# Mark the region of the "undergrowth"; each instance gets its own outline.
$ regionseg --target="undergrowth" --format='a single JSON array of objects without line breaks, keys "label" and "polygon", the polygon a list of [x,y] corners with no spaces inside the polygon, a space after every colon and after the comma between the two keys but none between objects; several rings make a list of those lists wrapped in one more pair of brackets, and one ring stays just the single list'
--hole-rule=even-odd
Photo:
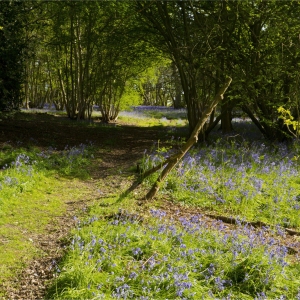
[{"label": "undergrowth", "polygon": [[[201,207],[206,211],[233,216],[237,219],[237,226],[230,230],[220,221],[209,223],[199,214],[187,218],[181,217],[181,211],[169,216],[165,211],[155,209],[143,210],[143,214],[130,196],[107,204],[103,203],[92,208],[89,218],[83,221],[77,219],[77,228],[73,234],[67,254],[61,263],[55,265],[56,277],[47,297],[57,299],[232,299],[300,299],[299,256],[289,256],[289,249],[272,237],[284,236],[284,227],[299,228],[298,161],[298,144],[288,147],[282,144],[272,145],[253,143],[245,139],[235,140],[219,139],[208,146],[194,149],[184,159],[162,185],[160,194],[186,205]],[[164,160],[182,145],[181,140],[174,139],[168,142],[168,148],[157,144],[155,151],[145,153],[141,166],[142,170],[148,169]],[[257,230],[246,222],[259,220],[271,225]],[[146,183],[148,189],[156,178],[157,174],[150,177]]]},{"label": "undergrowth", "polygon": [[181,111],[175,110],[158,111],[154,110],[150,110],[144,109],[146,110],[127,111],[121,112],[118,119],[119,120],[126,123],[131,124],[142,127],[160,126],[165,127],[183,127],[187,126],[187,122],[186,113]]},{"label": "undergrowth", "polygon": [[[90,163],[92,145],[80,145],[77,147],[67,147],[61,151],[51,148],[42,151],[37,148],[15,148],[9,143],[5,143],[2,147],[0,154],[0,251],[0,284],[7,281],[7,279],[16,276],[16,272],[26,264],[30,260],[43,254],[35,242],[32,238],[32,234],[38,234],[42,233],[48,223],[55,217],[65,213],[66,208],[64,201],[72,196],[71,190],[77,179],[85,179],[89,177],[84,167]],[[0,289],[0,297],[3,295]],[[73,201],[77,198],[73,196]]]},{"label": "undergrowth", "polygon": [[250,226],[240,224],[235,230],[228,232],[220,220],[209,225],[199,214],[185,218],[168,215],[162,210],[150,209],[149,213],[141,215],[123,210],[103,217],[103,210],[95,208],[89,218],[83,222],[78,221],[78,225],[70,244],[68,253],[61,265],[56,265],[56,279],[46,298],[53,299],[239,299],[300,299],[299,265],[290,263],[287,256],[287,248],[276,244],[274,240],[266,238],[266,230],[256,231]]},{"label": "undergrowth", "polygon": [[[284,144],[268,144],[244,141],[228,141],[221,139],[207,147],[195,148],[187,154],[168,177],[161,187],[161,192],[168,194],[175,200],[190,206],[202,207],[208,210],[241,218],[250,221],[260,221],[277,226],[300,228],[300,222],[299,218],[300,206],[299,154],[300,150],[297,142],[291,146]],[[154,152],[145,155],[143,162],[144,170],[160,163],[172,154],[172,150],[159,147]],[[148,181],[149,185],[154,182],[157,176],[152,176]]]},{"label": "undergrowth", "polygon": [[[73,231],[65,256],[61,262],[53,262],[54,278],[47,294],[46,299],[255,299],[300,299],[299,256],[290,256],[288,248],[279,243],[279,239],[272,237],[284,236],[284,227],[299,228],[299,147],[297,143],[293,145],[253,143],[244,139],[220,139],[205,147],[193,149],[173,171],[161,187],[161,195],[188,206],[202,207],[204,211],[233,216],[237,219],[237,227],[229,230],[221,221],[209,222],[201,214],[182,218],[180,210],[172,215],[155,207],[160,203],[149,203],[141,209],[137,204],[132,194],[127,197],[105,198],[91,207],[87,217],[83,220],[75,218],[77,226]],[[61,150],[50,148],[42,151],[37,148],[15,150],[7,143],[0,155],[0,182],[1,186],[0,195],[0,238],[7,237],[0,247],[2,262],[6,267],[1,269],[1,276],[12,276],[8,266],[23,264],[21,256],[28,252],[29,259],[42,253],[28,240],[22,240],[25,231],[41,230],[49,220],[48,214],[55,215],[63,206],[62,199],[71,188],[64,190],[71,181],[62,182],[63,178],[68,179],[77,178],[81,180],[88,178],[85,168],[90,165],[94,149],[89,145],[82,145]],[[175,139],[168,142],[168,148],[158,145],[152,153],[146,152],[140,168],[146,169],[162,161],[181,145],[181,140]],[[258,220],[270,224],[269,228],[255,229],[245,222]],[[155,180],[157,174],[150,177],[143,187],[148,188]],[[7,225],[13,228],[8,234]],[[15,227],[14,222],[21,222]],[[10,251],[4,252],[8,246]],[[27,252],[22,250],[27,247]]]}]

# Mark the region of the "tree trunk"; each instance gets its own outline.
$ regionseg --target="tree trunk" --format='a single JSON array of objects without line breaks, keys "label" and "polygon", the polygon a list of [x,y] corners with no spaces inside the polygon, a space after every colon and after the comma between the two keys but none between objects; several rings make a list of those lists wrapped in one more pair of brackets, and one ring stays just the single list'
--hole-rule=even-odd
[{"label": "tree trunk", "polygon": [[175,63],[172,63],[172,67],[173,77],[175,88],[175,94],[173,102],[173,105],[175,109],[178,109],[183,107],[181,98],[182,89],[180,81],[180,79]]},{"label": "tree trunk", "polygon": [[232,130],[231,117],[231,107],[230,109],[229,104],[226,100],[222,103],[221,108],[221,123],[222,133],[225,134],[230,133]]},{"label": "tree trunk", "polygon": [[28,85],[29,77],[29,71],[28,62],[25,67],[25,78],[24,89],[25,105],[24,103],[25,109],[29,109],[30,108],[29,105],[29,83]]}]

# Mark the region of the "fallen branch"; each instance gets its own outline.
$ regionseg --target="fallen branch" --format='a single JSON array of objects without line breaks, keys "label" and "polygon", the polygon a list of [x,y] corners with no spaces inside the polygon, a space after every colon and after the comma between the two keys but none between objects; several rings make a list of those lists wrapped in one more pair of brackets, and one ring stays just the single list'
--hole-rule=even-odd
[{"label": "fallen branch", "polygon": [[183,157],[189,150],[198,140],[199,133],[209,117],[214,109],[217,105],[223,98],[224,94],[228,88],[232,80],[231,78],[228,78],[223,86],[217,94],[212,102],[209,107],[206,108],[197,124],[194,129],[190,137],[180,150],[180,152],[174,155],[169,157],[167,160],[143,174],[144,179],[146,174],[148,176],[151,174],[166,165],[166,166],[144,199],[150,200],[154,198],[159,189],[161,183]]},{"label": "fallen branch", "polygon": [[[259,221],[247,221],[239,220],[233,217],[228,217],[219,215],[205,214],[205,216],[221,221],[228,224],[236,225],[240,223],[241,224],[248,225],[252,226],[256,228],[268,227],[272,227],[271,226],[263,222]],[[300,232],[292,229],[284,228],[285,233],[291,236],[297,235],[295,236],[300,236]],[[300,252],[296,249],[292,247],[288,246],[286,246],[287,250],[288,250],[288,254],[295,254]]]}]

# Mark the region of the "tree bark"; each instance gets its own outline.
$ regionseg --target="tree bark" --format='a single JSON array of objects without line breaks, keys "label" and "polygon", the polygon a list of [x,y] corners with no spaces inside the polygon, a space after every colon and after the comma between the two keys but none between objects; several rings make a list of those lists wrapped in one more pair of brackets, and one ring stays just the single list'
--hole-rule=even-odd
[{"label": "tree bark", "polygon": [[225,102],[221,104],[221,124],[222,132],[223,134],[227,134],[231,132],[233,130],[231,122],[231,109],[228,102],[227,102],[225,98]]},{"label": "tree bark", "polygon": [[[199,133],[204,125],[205,125],[206,121],[210,116],[214,109],[217,105],[223,98],[224,94],[228,88],[232,80],[231,78],[228,78],[223,87],[219,91],[210,105],[206,108],[188,140],[183,146],[180,151],[180,152],[170,157],[164,162],[159,165],[161,167],[166,165],[165,169],[162,172],[150,190],[147,194],[145,198],[146,200],[150,200],[154,198],[160,187],[161,183],[178,163],[193,145],[198,141],[198,137]],[[150,175],[147,171],[144,175],[145,178],[145,174]]]},{"label": "tree bark", "polygon": [[263,135],[267,136],[267,132],[266,131],[261,124],[257,119],[249,108],[245,105],[243,105],[242,108],[243,111],[249,116],[252,121],[259,129]]}]

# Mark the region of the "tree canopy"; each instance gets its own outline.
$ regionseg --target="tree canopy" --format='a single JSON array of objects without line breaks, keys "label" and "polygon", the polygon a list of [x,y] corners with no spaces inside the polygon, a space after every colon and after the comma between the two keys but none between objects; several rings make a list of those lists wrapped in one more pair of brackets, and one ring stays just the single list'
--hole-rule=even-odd
[{"label": "tree canopy", "polygon": [[186,108],[191,133],[227,76],[232,77],[233,81],[221,104],[216,107],[199,136],[204,139],[220,121],[223,134],[232,131],[231,120],[234,113],[244,111],[267,138],[281,140],[294,136],[296,129],[284,122],[277,108],[282,107],[290,112],[294,120],[299,120],[299,20],[300,4],[296,1],[283,2],[275,1],[108,1],[21,2],[15,1],[1,2],[0,25],[0,61],[1,65],[0,84],[0,109],[15,109],[22,105],[26,107],[43,107],[45,103],[54,104],[57,109],[65,109],[70,119],[90,119],[94,105],[99,106],[104,123],[116,119],[120,110],[131,104],[170,105]]},{"label": "tree canopy", "polygon": [[20,105],[22,101],[22,88],[24,68],[24,62],[26,51],[26,45],[25,41],[24,28],[26,25],[26,19],[27,9],[25,4],[21,2],[9,1],[0,2],[0,110],[10,110],[17,109]]}]

